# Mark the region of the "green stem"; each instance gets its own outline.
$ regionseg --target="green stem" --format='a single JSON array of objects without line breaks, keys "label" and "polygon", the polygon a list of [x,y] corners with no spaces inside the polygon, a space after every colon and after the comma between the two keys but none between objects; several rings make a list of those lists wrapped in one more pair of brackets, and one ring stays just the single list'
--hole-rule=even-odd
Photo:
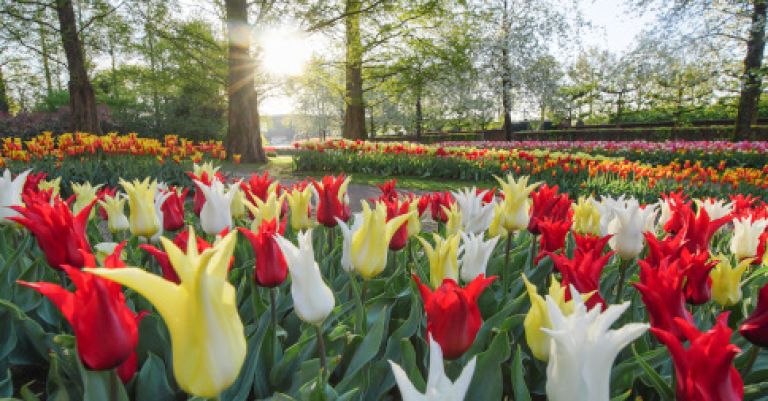
[{"label": "green stem", "polygon": [[756,346],[757,345],[752,345],[749,351],[748,358],[746,363],[742,369],[740,373],[742,378],[746,379],[749,374],[750,374],[759,354],[760,347]]},{"label": "green stem", "polygon": [[118,381],[118,377],[117,370],[113,369],[110,373],[109,388],[110,397],[110,401],[118,401],[119,399]]},{"label": "green stem", "polygon": [[631,264],[631,260],[627,260],[621,259],[620,265],[619,270],[620,268],[620,273],[619,280],[617,283],[617,288],[616,293],[617,295],[615,303],[617,304],[621,303],[623,292],[625,286],[626,274],[630,264]]},{"label": "green stem", "polygon": [[253,311],[253,316],[255,321],[258,320],[257,316],[259,313],[259,298],[258,300],[259,295],[255,281],[255,279],[249,276],[248,280],[250,285],[251,293],[251,299]]},{"label": "green stem", "polygon": [[321,325],[315,325],[317,340],[318,352],[320,360],[322,374],[324,381],[328,374],[326,351],[324,338],[322,330]]},{"label": "green stem", "polygon": [[538,236],[536,235],[532,235],[532,237],[530,249],[530,254],[529,256],[531,264],[530,266],[531,272],[536,266],[535,260],[536,256],[537,246],[538,240]]},{"label": "green stem", "polygon": [[508,294],[510,289],[511,273],[509,270],[510,256],[512,244],[512,234],[508,233],[506,238],[505,247],[504,272],[502,272],[504,296]]}]

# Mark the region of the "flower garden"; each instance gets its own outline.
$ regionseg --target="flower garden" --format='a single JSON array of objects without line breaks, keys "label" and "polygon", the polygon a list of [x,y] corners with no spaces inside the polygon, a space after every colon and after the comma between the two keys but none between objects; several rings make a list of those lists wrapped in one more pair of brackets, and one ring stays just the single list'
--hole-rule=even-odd
[{"label": "flower garden", "polygon": [[[0,147],[0,329],[0,398],[27,400],[406,400],[535,400],[570,401],[657,400],[724,401],[768,399],[768,220],[768,163],[765,143],[550,143],[546,142],[413,144],[336,141],[298,143],[292,152],[294,176],[277,178],[264,171],[241,176],[228,171],[221,142],[194,143],[171,135],[159,140],[129,135],[41,135],[27,141],[4,139]],[[456,191],[414,192],[398,186],[397,177],[418,177],[429,181],[464,180],[467,187]],[[379,186],[376,197],[353,202],[349,190],[356,173],[394,178]]]}]

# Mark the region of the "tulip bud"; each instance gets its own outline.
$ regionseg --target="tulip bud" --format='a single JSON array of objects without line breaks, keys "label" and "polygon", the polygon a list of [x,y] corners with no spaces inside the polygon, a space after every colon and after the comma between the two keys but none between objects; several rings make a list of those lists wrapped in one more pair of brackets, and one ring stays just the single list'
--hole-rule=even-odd
[{"label": "tulip bud", "polygon": [[120,179],[120,184],[125,190],[128,196],[129,208],[130,212],[129,219],[131,233],[136,236],[141,236],[147,238],[151,238],[160,230],[161,226],[158,216],[155,209],[155,202],[157,186],[157,181],[150,182],[149,177],[142,181],[135,180],[131,182]]},{"label": "tulip bud", "polygon": [[710,275],[712,282],[712,299],[719,304],[725,307],[735,305],[740,301],[742,296],[741,285],[742,275],[750,265],[753,259],[744,259],[740,261],[736,267],[733,267],[729,259],[724,255],[718,255],[715,257],[718,261],[717,265],[711,270]]},{"label": "tulip bud", "polygon": [[128,230],[130,226],[128,218],[124,213],[124,209],[126,198],[120,195],[111,196],[106,195],[103,200],[98,201],[99,205],[107,212],[107,223],[109,231],[114,234],[123,231]]}]

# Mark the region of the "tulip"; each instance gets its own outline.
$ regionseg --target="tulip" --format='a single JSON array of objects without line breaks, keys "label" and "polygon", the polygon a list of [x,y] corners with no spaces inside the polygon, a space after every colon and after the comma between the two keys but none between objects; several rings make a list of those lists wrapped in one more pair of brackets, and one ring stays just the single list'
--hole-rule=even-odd
[{"label": "tulip", "polygon": [[739,329],[741,335],[753,344],[762,347],[768,347],[768,283],[761,288],[758,297],[757,304],[752,312],[742,323]]},{"label": "tulip", "polygon": [[[89,181],[81,184],[76,183],[72,183],[72,189],[75,194],[75,201],[73,205],[73,213],[77,214],[84,208],[98,198],[97,193],[102,184],[96,186],[92,186]],[[93,208],[88,219],[93,218]]]},{"label": "tulip", "polygon": [[460,191],[452,193],[458,207],[461,212],[460,224],[463,231],[475,234],[480,234],[486,231],[489,227],[493,217],[494,203],[484,203],[484,195],[491,192],[487,191],[482,191],[478,192],[475,188],[467,189],[466,188]]},{"label": "tulip", "polygon": [[286,260],[275,239],[275,235],[284,233],[285,222],[278,225],[277,219],[263,222],[259,227],[256,233],[238,226],[238,230],[250,241],[256,257],[255,260],[254,277],[257,284],[263,287],[271,288],[276,287],[283,283],[288,273],[288,268]]},{"label": "tulip", "polygon": [[[210,161],[202,164],[195,163],[193,166],[193,172],[186,172],[193,181],[199,181],[210,186],[215,179],[222,181],[224,180],[223,176],[217,171],[221,168],[218,166],[214,167]],[[205,200],[204,193],[200,190],[196,190],[193,199],[193,209],[195,214],[199,216],[202,210]]]},{"label": "tulip", "polygon": [[462,213],[456,203],[452,203],[450,208],[443,206],[443,213],[446,217],[445,226],[446,235],[451,236],[449,235],[457,234],[462,231]]},{"label": "tulip", "polygon": [[346,222],[350,216],[350,212],[348,202],[347,189],[350,181],[350,177],[346,177],[342,174],[337,177],[329,176],[325,176],[320,183],[313,180],[312,183],[318,194],[317,217],[318,222],[329,228],[335,227],[339,221]]},{"label": "tulip", "polygon": [[129,220],[131,233],[136,236],[141,236],[146,238],[150,238],[156,234],[162,227],[155,209],[155,204],[157,185],[156,181],[149,182],[149,177],[142,181],[135,180],[130,182],[121,179],[120,184],[127,192],[130,212]]},{"label": "tulip", "polygon": [[[410,201],[406,200],[401,202],[396,198],[388,198],[385,200],[379,200],[384,203],[386,207],[387,217],[387,221],[401,215],[407,215],[410,211]],[[402,250],[406,246],[408,238],[408,222],[400,226],[393,236],[388,248],[391,250],[396,251]]]},{"label": "tulip", "polygon": [[549,253],[555,267],[562,274],[562,287],[567,288],[571,285],[582,294],[593,293],[586,305],[590,310],[599,304],[605,307],[606,303],[600,293],[600,277],[605,266],[615,252],[609,252],[603,255],[602,251],[611,237],[584,237],[575,235],[577,246],[571,259],[566,256]]},{"label": "tulip", "polygon": [[538,227],[540,234],[541,232],[539,251],[533,263],[536,264],[546,255],[561,249],[564,248],[567,235],[572,225],[572,220],[569,219],[554,221],[548,218],[544,218],[539,220]]},{"label": "tulip", "polygon": [[[61,265],[74,284],[76,290],[72,293],[57,284],[42,282],[33,283],[22,281],[17,283],[33,289],[45,296],[58,308],[72,327],[75,335],[78,355],[86,368],[93,370],[107,370],[115,368],[126,362],[135,351],[138,341],[137,315],[128,307],[120,285],[67,265]],[[124,266],[119,257],[125,242],[116,248],[114,253],[105,261],[106,270],[121,270]],[[96,267],[96,259],[91,255],[83,251],[84,266]],[[83,211],[91,211],[89,204]]]},{"label": "tulip", "polygon": [[407,222],[407,230],[408,238],[412,238],[417,236],[421,232],[422,228],[421,217],[425,210],[426,209],[420,209],[421,198],[420,197],[418,202],[414,199],[410,199],[409,206],[409,218]]},{"label": "tulip", "polygon": [[381,190],[381,194],[378,200],[386,202],[387,201],[392,201],[398,199],[399,195],[395,187],[397,182],[396,177],[391,180],[383,182],[385,183],[375,185]]},{"label": "tulip", "polygon": [[643,260],[639,260],[640,270],[640,282],[632,284],[641,294],[642,300],[646,307],[652,327],[672,332],[679,338],[685,338],[674,322],[675,318],[680,318],[693,323],[693,318],[690,312],[686,309],[683,288],[685,279],[678,260],[666,258],[657,265],[651,265]]},{"label": "tulip", "polygon": [[675,236],[670,235],[663,239],[658,239],[652,232],[645,232],[644,235],[649,251],[644,260],[651,265],[658,265],[664,258],[669,257],[673,260],[679,258],[682,251],[685,240],[685,230],[683,230],[674,235]]},{"label": "tulip", "polygon": [[[672,233],[685,232],[685,238],[684,246],[691,252],[704,251],[709,251],[712,236],[724,225],[731,221],[730,215],[714,220],[710,218],[706,209],[700,209],[698,213],[694,213],[689,203],[676,203],[672,206],[673,214],[673,220],[676,225],[675,230],[666,230]],[[671,225],[668,222],[667,226]]]},{"label": "tulip", "polygon": [[161,207],[163,218],[163,229],[166,231],[176,231],[181,229],[184,227],[185,221],[184,209],[185,199],[189,191],[188,187],[182,190],[172,187],[168,192],[169,195]]},{"label": "tulip", "polygon": [[248,201],[255,204],[257,198],[262,201],[266,201],[269,194],[273,193],[280,194],[282,188],[279,182],[274,178],[270,176],[268,171],[265,171],[263,175],[252,174],[249,179],[241,184],[241,187]]},{"label": "tulip", "polygon": [[210,235],[215,235],[226,229],[232,229],[232,222],[231,205],[239,184],[231,185],[227,191],[222,181],[215,179],[209,186],[199,181],[195,181],[195,183],[205,197],[205,203],[202,208],[200,215],[200,221],[203,231]]},{"label": "tulip", "polygon": [[280,219],[282,212],[285,196],[285,194],[278,196],[277,192],[270,192],[264,201],[259,198],[255,198],[255,203],[246,200],[245,205],[253,216],[253,220],[251,224],[251,230],[256,231],[261,224],[265,221]]},{"label": "tulip", "polygon": [[609,329],[629,307],[631,302],[609,306],[603,313],[600,306],[588,311],[576,289],[571,287],[572,300],[575,299],[573,312],[566,317],[555,300],[548,297],[547,306],[552,325],[552,329],[544,328],[540,329],[551,338],[550,358],[547,367],[546,393],[549,401],[609,401],[611,368],[619,352],[645,332],[649,326],[644,323],[633,323],[627,324],[618,329]]},{"label": "tulip", "polygon": [[188,393],[205,398],[214,398],[235,381],[245,360],[246,344],[243,325],[237,311],[236,290],[226,279],[228,267],[236,242],[236,231],[231,231],[211,248],[199,254],[194,230],[191,226],[186,253],[166,238],[160,238],[172,264],[181,281],[179,285],[139,268],[109,269],[85,269],[87,271],[122,284],[134,290],[151,302],[166,323],[171,336],[174,376],[180,387]]},{"label": "tulip", "polygon": [[487,286],[497,278],[495,277],[486,278],[482,275],[477,277],[464,288],[459,287],[455,280],[445,279],[440,287],[433,292],[429,287],[421,283],[417,275],[412,276],[418,286],[423,300],[427,319],[427,330],[429,335],[439,344],[445,355],[446,359],[456,359],[470,348],[482,324],[482,319],[477,303],[478,298]]},{"label": "tulip", "polygon": [[729,259],[724,255],[719,255],[715,257],[718,262],[710,274],[712,281],[712,299],[719,304],[726,307],[734,305],[740,301],[742,296],[741,285],[742,276],[752,261],[751,259],[745,259],[740,261],[736,267],[733,267]]},{"label": "tulip", "polygon": [[527,228],[530,221],[529,213],[531,202],[529,198],[532,191],[541,184],[539,183],[528,184],[529,176],[523,176],[515,180],[512,174],[508,174],[503,181],[500,177],[495,177],[499,184],[504,195],[503,200],[500,205],[494,207],[494,218],[495,224],[494,233],[502,234],[507,234]]},{"label": "tulip", "polygon": [[298,233],[298,247],[278,234],[275,239],[285,257],[288,264],[288,270],[291,276],[291,292],[295,314],[303,321],[319,327],[332,311],[335,305],[334,294],[323,279],[318,265],[314,258],[314,254],[312,242],[312,229]]},{"label": "tulip", "polygon": [[[543,328],[552,328],[545,300],[542,296],[538,294],[537,289],[523,273],[522,277],[530,300],[531,306],[523,322],[526,341],[534,357],[542,361],[548,361],[550,352],[550,338],[540,330]],[[548,298],[553,299],[566,316],[573,312],[573,301],[566,301],[566,287],[560,285],[560,283],[553,277],[550,283]],[[588,299],[590,295],[585,293],[584,299]]]},{"label": "tulip", "polygon": [[733,202],[725,203],[724,200],[711,199],[695,199],[695,202],[699,209],[700,210],[705,210],[710,218],[710,219],[714,220],[718,220],[730,216],[733,212],[734,206]]},{"label": "tulip", "polygon": [[424,394],[420,393],[409,379],[407,374],[401,367],[390,360],[389,362],[396,380],[403,401],[463,401],[470,385],[476,366],[476,357],[473,357],[463,369],[456,381],[452,382],[445,373],[443,365],[443,354],[440,346],[434,339],[430,338],[430,361],[428,377]]},{"label": "tulip", "polygon": [[617,209],[626,209],[626,201],[623,195],[618,198],[614,198],[607,196],[602,196],[599,202],[593,199],[591,201],[593,205],[597,210],[600,217],[600,228],[599,235],[602,237],[609,235],[608,228],[611,223],[615,218]]},{"label": "tulip", "polygon": [[295,232],[312,228],[313,224],[310,215],[310,211],[312,194],[311,187],[306,186],[302,189],[296,189],[286,192],[286,196],[290,212],[290,220],[291,226]]},{"label": "tulip", "polygon": [[21,196],[27,178],[32,170],[27,170],[20,174],[14,179],[11,174],[10,170],[6,169],[0,177],[0,224],[10,224],[10,217],[16,217],[20,215],[12,207],[16,207],[23,206]]},{"label": "tulip", "polygon": [[430,283],[433,288],[438,288],[444,279],[448,278],[454,280],[458,280],[459,271],[458,270],[458,254],[460,234],[456,233],[444,239],[436,233],[432,235],[436,246],[433,247],[426,241],[421,238],[418,238],[422,245],[429,261],[430,273]]},{"label": "tulip", "polygon": [[679,256],[681,266],[683,266],[683,273],[685,277],[685,284],[684,291],[687,302],[694,305],[700,305],[709,301],[712,295],[712,281],[710,273],[717,263],[714,261],[710,261],[710,254],[706,251],[700,251],[694,254],[684,248]]},{"label": "tulip", "polygon": [[[160,267],[163,278],[176,284],[180,284],[180,280],[176,272],[171,264],[170,259],[167,253],[151,245],[145,244],[141,244],[139,247],[154,257]],[[176,235],[173,242],[179,249],[187,249],[189,238],[189,231],[185,230]],[[211,248],[211,245],[201,237],[196,237],[198,253],[201,253],[207,249]]]},{"label": "tulip", "polygon": [[609,242],[609,246],[624,260],[631,260],[638,256],[644,247],[644,238],[643,233],[649,230],[652,226],[656,213],[655,209],[652,205],[642,209],[636,199],[630,199],[620,207],[614,208],[615,217],[609,224],[606,232],[612,236]]},{"label": "tulip", "polygon": [[435,192],[424,196],[429,198],[429,205],[432,221],[446,223],[449,217],[445,214],[444,207],[449,208],[455,202],[450,193],[451,192]]},{"label": "tulip", "polygon": [[594,202],[594,198],[579,197],[578,202],[572,205],[574,211],[573,218],[573,232],[580,234],[585,234],[600,235],[600,213]]},{"label": "tulip", "polygon": [[[21,194],[28,192],[36,192],[40,191],[39,185],[47,178],[48,174],[44,172],[34,173],[25,171],[26,177],[22,186]],[[4,178],[0,178],[1,182]],[[59,179],[60,182],[60,176]]]},{"label": "tulip", "polygon": [[338,223],[341,228],[344,239],[344,255],[348,260],[341,262],[352,268],[366,280],[370,280],[380,274],[386,266],[387,254],[388,247],[395,233],[409,218],[411,214],[401,215],[390,220],[386,221],[386,208],[383,203],[378,202],[374,210],[371,210],[369,205],[362,201],[362,213],[356,214],[354,226],[350,229],[346,223],[339,218]]},{"label": "tulip", "polygon": [[500,237],[494,237],[484,242],[482,233],[478,235],[474,234],[461,233],[462,245],[459,251],[462,255],[460,263],[460,276],[463,282],[470,282],[480,275],[485,275],[487,265],[491,255]]},{"label": "tulip", "polygon": [[114,234],[123,231],[128,230],[130,226],[128,218],[124,213],[124,209],[126,198],[121,195],[110,196],[106,195],[103,199],[98,201],[99,205],[106,211],[108,218],[107,224],[110,232]]},{"label": "tulip", "polygon": [[60,192],[60,186],[62,177],[57,177],[56,179],[48,180],[41,180],[37,187],[41,191],[46,191],[51,190],[51,198],[59,196]]},{"label": "tulip", "polygon": [[245,217],[246,213],[246,196],[242,190],[235,185],[232,189],[235,193],[231,205],[231,214],[233,219],[240,219]]},{"label": "tulip", "polygon": [[[114,255],[121,262],[125,255],[122,251],[123,246],[124,245],[113,242],[103,242],[95,245],[93,248],[95,251],[95,255],[96,261],[100,264],[104,264],[105,260],[110,256]],[[114,253],[118,248],[122,252],[116,254]]]},{"label": "tulip", "polygon": [[756,257],[758,249],[759,241],[760,237],[768,226],[768,219],[762,219],[754,220],[748,216],[743,218],[733,220],[734,230],[734,234],[731,239],[730,246],[731,253],[739,260]]},{"label": "tulip", "polygon": [[573,212],[571,208],[572,202],[567,194],[558,194],[558,186],[549,187],[546,183],[536,191],[531,194],[532,204],[530,211],[530,220],[527,228],[529,232],[535,235],[541,234],[539,227],[540,222],[547,217],[553,221],[560,221],[570,219]]},{"label": "tulip", "polygon": [[[728,327],[728,312],[723,312],[717,319],[715,326],[707,332],[701,333],[693,323],[680,319],[675,319],[678,331],[685,334],[685,338],[681,339],[672,332],[658,328],[652,328],[651,331],[660,341],[666,345],[672,357],[675,369],[676,381],[676,401],[742,401],[744,391],[743,382],[738,372],[733,365],[734,358],[741,350],[735,345],[730,343],[730,339],[732,330]],[[687,339],[690,343],[687,349],[683,348],[682,340]]]},{"label": "tulip", "polygon": [[682,209],[691,210],[691,202],[687,200],[687,196],[681,192],[671,192],[668,194],[662,194],[662,198],[657,204],[661,210],[661,215],[659,219],[658,226],[662,227],[667,233],[676,234],[683,228],[684,220],[683,216],[678,211]]},{"label": "tulip", "polygon": [[45,254],[48,264],[55,269],[60,269],[63,264],[78,268],[83,266],[85,261],[80,251],[91,252],[91,248],[86,235],[86,228],[93,203],[82,210],[74,217],[66,203],[59,198],[52,199],[52,203],[41,194],[25,199],[26,206],[12,206],[12,209],[21,215],[7,218],[16,222],[27,228],[35,237],[39,246]]}]

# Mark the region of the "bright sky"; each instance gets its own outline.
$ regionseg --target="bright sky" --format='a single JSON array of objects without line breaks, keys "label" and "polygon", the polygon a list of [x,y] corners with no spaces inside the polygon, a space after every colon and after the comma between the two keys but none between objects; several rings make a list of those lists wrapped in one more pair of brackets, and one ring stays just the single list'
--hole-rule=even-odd
[{"label": "bright sky", "polygon": [[[652,22],[656,15],[650,14],[639,16],[628,11],[624,0],[579,0],[585,21],[592,25],[592,29],[586,30],[582,36],[582,42],[585,47],[596,47],[620,53],[631,48],[643,28]],[[267,31],[257,37],[257,41],[264,48],[260,62],[267,72],[278,76],[295,75],[300,73],[313,52],[320,52],[325,45],[318,36],[308,37],[292,28],[284,28],[277,30]],[[294,110],[293,98],[277,94],[264,99],[260,107],[260,112],[264,115],[287,114]]]}]

